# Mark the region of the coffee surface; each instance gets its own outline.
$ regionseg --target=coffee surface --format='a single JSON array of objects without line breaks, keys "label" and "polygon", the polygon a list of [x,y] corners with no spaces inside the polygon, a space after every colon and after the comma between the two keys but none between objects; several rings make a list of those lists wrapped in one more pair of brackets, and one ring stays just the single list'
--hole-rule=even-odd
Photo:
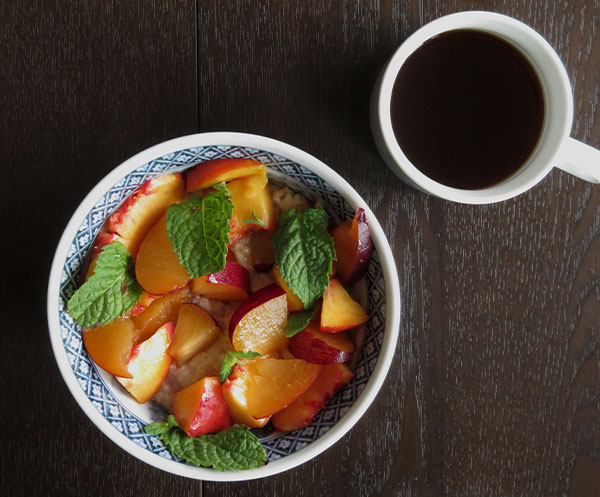
[{"label": "coffee surface", "polygon": [[491,186],[511,176],[525,163],[536,147],[544,122],[544,104],[542,88],[535,72],[523,55],[511,45],[497,37],[477,30],[456,30],[444,33],[429,40],[414,52],[403,64],[394,84],[391,102],[391,117],[394,134],[402,150],[415,167],[437,182],[457,188],[474,190]]}]

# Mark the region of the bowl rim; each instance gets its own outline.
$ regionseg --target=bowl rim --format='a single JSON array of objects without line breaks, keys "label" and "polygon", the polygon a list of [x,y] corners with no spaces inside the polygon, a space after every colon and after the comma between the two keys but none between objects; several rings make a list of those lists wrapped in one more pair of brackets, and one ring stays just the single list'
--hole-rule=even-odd
[{"label": "bowl rim", "polygon": [[[47,308],[49,331],[53,352],[63,379],[74,398],[86,415],[107,437],[124,450],[138,459],[159,469],[181,476],[210,481],[243,481],[274,475],[298,466],[322,453],[348,432],[356,423],[371,404],[382,385],[390,366],[394,354],[400,326],[400,297],[399,280],[393,255],[385,234],[374,214],[357,192],[337,173],[318,159],[296,147],[274,139],[252,134],[233,132],[207,132],[178,137],[147,148],[121,163],[96,184],[76,209],[60,238],[52,263],[48,285]],[[161,156],[184,149],[213,145],[228,145],[246,147],[277,154],[304,166],[328,182],[353,208],[360,206],[365,210],[371,233],[372,240],[378,252],[385,283],[386,305],[384,336],[376,365],[365,387],[347,413],[326,433],[300,450],[257,469],[221,472],[208,468],[199,468],[164,458],[139,446],[117,430],[95,408],[78,383],[69,363],[61,338],[58,314],[60,280],[69,247],[80,225],[89,211],[103,194],[122,178],[137,168]]]}]

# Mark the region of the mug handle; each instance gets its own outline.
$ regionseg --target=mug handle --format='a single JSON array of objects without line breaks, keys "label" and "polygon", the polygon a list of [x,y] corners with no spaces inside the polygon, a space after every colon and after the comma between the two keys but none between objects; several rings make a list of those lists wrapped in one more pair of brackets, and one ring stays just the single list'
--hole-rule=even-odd
[{"label": "mug handle", "polygon": [[600,150],[594,148],[573,138],[569,137],[562,146],[559,156],[559,160],[556,167],[591,183],[600,183]]}]

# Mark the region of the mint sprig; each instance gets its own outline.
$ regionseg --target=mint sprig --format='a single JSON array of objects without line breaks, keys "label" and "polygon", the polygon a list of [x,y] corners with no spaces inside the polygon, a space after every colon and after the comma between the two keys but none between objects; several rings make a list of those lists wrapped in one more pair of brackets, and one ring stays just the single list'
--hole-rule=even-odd
[{"label": "mint sprig", "polygon": [[172,246],[180,261],[192,278],[221,271],[225,266],[226,255],[229,238],[230,221],[234,207],[229,197],[229,192],[224,183],[213,186],[214,192],[208,193],[205,197],[195,196],[184,202],[169,206],[166,213],[166,220],[167,230]]},{"label": "mint sprig", "polygon": [[220,369],[220,382],[224,383],[231,374],[233,368],[235,364],[243,364],[239,359],[254,358],[259,356],[262,354],[252,351],[228,351],[225,356],[222,365]]},{"label": "mint sprig", "polygon": [[68,303],[68,312],[83,329],[89,328],[98,324],[105,325],[129,310],[139,301],[142,291],[135,278],[132,256],[121,242],[116,241],[104,247],[98,256],[93,275],[73,294]]},{"label": "mint sprig", "polygon": [[328,285],[333,261],[336,257],[333,240],[327,231],[328,221],[327,213],[321,208],[300,210],[292,209],[284,211],[280,217],[273,241],[276,263],[284,280],[287,284],[302,301],[305,309],[311,308],[316,301],[323,296]]},{"label": "mint sprig", "polygon": [[144,432],[153,435],[157,435],[169,451],[176,457],[196,466],[203,467],[212,467],[220,471],[229,470],[244,470],[262,467],[267,461],[266,451],[261,445],[257,437],[246,428],[238,425],[214,434],[209,434],[196,437],[189,437],[179,426],[173,415],[169,415],[167,422],[154,423],[144,426]]},{"label": "mint sprig", "polygon": [[300,332],[304,330],[309,323],[313,317],[316,309],[312,308],[313,309],[303,310],[290,314],[286,325],[283,330],[286,337],[290,338]]},{"label": "mint sprig", "polygon": [[257,225],[263,227],[268,227],[268,223],[261,219],[256,216],[256,215],[253,210],[252,213],[252,219],[243,219],[243,222],[247,224],[252,224]]}]

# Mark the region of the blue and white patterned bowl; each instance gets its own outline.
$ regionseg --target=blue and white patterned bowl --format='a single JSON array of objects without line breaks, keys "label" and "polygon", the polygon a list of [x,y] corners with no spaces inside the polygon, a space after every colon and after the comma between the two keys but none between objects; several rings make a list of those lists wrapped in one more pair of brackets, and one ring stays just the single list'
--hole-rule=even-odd
[{"label": "blue and white patterned bowl", "polygon": [[[240,133],[204,133],[171,140],[146,150],[126,161],[110,173],[88,194],[72,217],[60,240],[52,265],[48,293],[48,321],[54,353],[61,372],[73,396],[88,416],[111,440],[136,457],[156,467],[175,474],[204,480],[229,481],[254,479],[282,472],[315,457],[342,437],[357,421],[374,399],[389,368],[394,352],[400,322],[400,304],[399,285],[394,260],[386,238],[377,220],[361,198],[339,175],[317,159],[294,147],[268,138]],[[344,219],[352,218],[355,206],[363,207],[366,213],[374,246],[373,257],[366,276],[369,320],[363,343],[353,368],[356,377],[331,400],[308,427],[293,432],[269,434],[260,439],[269,457],[269,464],[261,468],[242,472],[222,472],[192,466],[174,459],[158,439],[143,432],[143,425],[155,420],[156,410],[138,405],[119,387],[111,376],[92,362],[83,346],[80,328],[66,312],[66,302],[78,286],[92,242],[106,219],[123,200],[145,181],[154,176],[185,169],[199,162],[216,158],[250,158],[266,164],[270,172],[277,176],[284,175],[321,198],[333,213]]]}]

